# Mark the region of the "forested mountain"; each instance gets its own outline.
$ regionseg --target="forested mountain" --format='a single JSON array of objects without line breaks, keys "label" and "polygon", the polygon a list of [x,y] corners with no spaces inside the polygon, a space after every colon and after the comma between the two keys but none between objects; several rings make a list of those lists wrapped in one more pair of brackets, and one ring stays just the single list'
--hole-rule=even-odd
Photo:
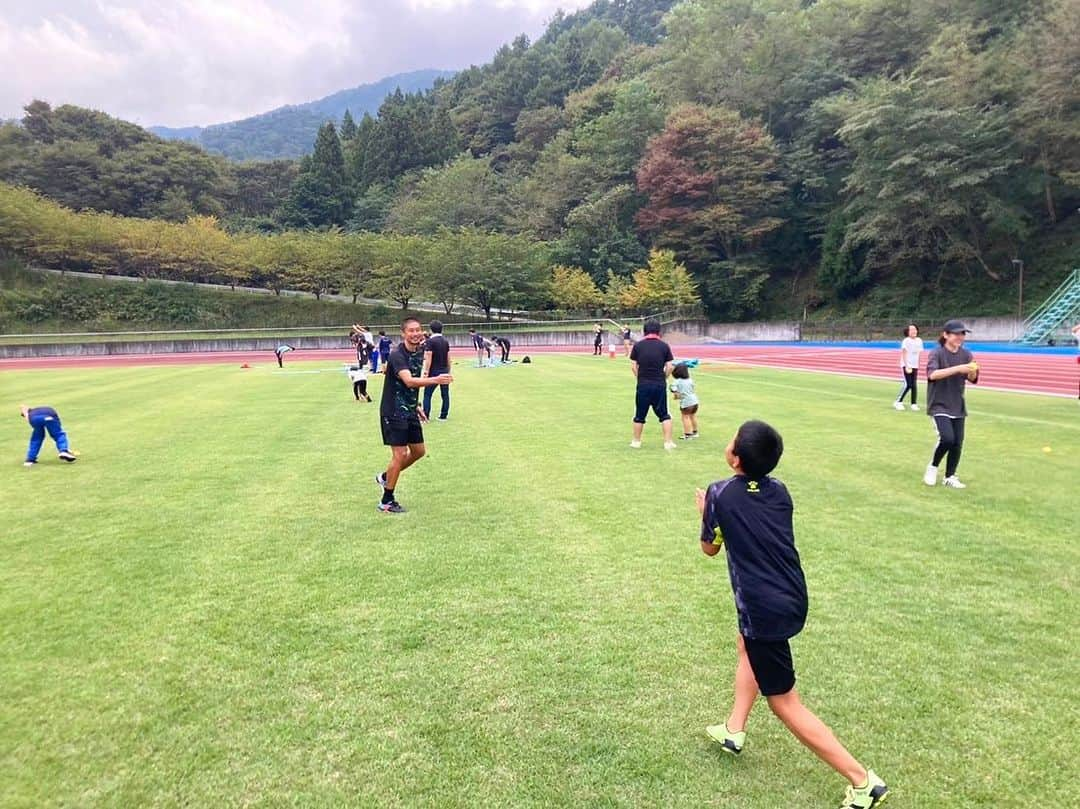
[{"label": "forested mountain", "polygon": [[340,91],[312,102],[286,106],[241,120],[202,127],[173,128],[160,126],[149,127],[150,131],[166,139],[181,139],[196,143],[211,153],[220,154],[237,161],[297,158],[310,153],[318,129],[327,120],[340,121],[348,110],[355,117],[376,112],[386,96],[399,89],[405,92],[417,92],[429,89],[438,81],[454,76],[454,71],[428,69],[397,74],[375,82]]},{"label": "forested mountain", "polygon": [[[491,62],[464,70],[426,92],[392,92],[374,113],[322,124],[312,141],[313,151],[297,163],[252,164],[242,172],[220,168],[201,180],[196,158],[175,189],[199,213],[219,201],[229,227],[390,232],[405,237],[440,238],[440,234],[497,232],[541,241],[561,278],[588,279],[614,295],[650,262],[650,250],[669,249],[687,266],[711,314],[724,319],[845,309],[870,314],[940,310],[942,292],[970,289],[999,308],[1016,291],[1015,257],[1026,261],[1032,284],[1070,268],[1080,226],[1080,0],[600,0],[578,14],[558,15],[535,43],[522,36],[498,50]],[[50,165],[14,177],[75,208],[108,208],[124,189],[123,165],[101,175],[118,186],[107,199],[60,168],[93,150],[92,138],[65,151],[34,115],[20,128],[0,127],[0,179],[12,178],[4,143],[50,158]],[[134,215],[154,215],[162,195]],[[1043,265],[1052,244],[1058,265]]]}]

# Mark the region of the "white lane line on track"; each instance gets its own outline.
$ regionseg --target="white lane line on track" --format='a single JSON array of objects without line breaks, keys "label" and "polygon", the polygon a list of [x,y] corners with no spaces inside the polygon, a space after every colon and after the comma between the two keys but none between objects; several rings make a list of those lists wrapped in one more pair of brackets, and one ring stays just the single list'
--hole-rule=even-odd
[{"label": "white lane line on track", "polygon": [[[1076,431],[1080,431],[1080,424],[1076,424],[1036,418],[997,413],[993,412],[969,409],[969,414],[984,418],[1030,423]],[[749,383],[812,393],[821,393],[822,389],[764,380],[740,378],[739,383]],[[846,392],[830,390],[827,395],[880,403],[885,400],[881,398]]]},{"label": "white lane line on track", "polygon": [[[750,367],[808,373],[823,374],[842,376],[850,378],[867,379],[883,381],[890,381],[892,377],[884,376],[876,376],[872,374],[847,372],[823,369],[805,368],[768,364],[744,362],[740,364]],[[1073,398],[1073,394],[992,386],[980,384],[976,390],[982,390],[1029,395],[1047,396],[1067,399]]]}]

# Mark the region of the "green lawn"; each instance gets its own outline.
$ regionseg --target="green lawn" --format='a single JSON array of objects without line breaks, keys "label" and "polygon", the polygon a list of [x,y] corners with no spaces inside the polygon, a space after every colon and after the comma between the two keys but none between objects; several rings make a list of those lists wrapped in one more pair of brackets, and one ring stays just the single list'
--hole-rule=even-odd
[{"label": "green lawn", "polygon": [[[788,450],[777,472],[795,498],[797,536],[811,593],[810,621],[793,645],[803,699],[894,789],[888,807],[1027,807],[1062,803],[1077,775],[1077,551],[1080,430],[1076,401],[973,390],[961,492],[923,487],[920,478],[933,438],[927,417],[889,409],[894,383],[737,368],[697,374],[703,439],[666,454],[651,423],[642,451],[628,448],[633,383],[622,361],[541,355],[533,365],[484,370],[457,365],[452,421],[427,428],[430,456],[406,473],[397,491],[408,515],[379,515],[373,474],[384,466],[375,405],[355,404],[347,380],[329,364],[195,366],[0,373],[0,459],[0,806],[535,806],[836,807],[844,782],[813,757],[759,703],[743,756],[733,762],[708,745],[702,729],[727,715],[734,658],[734,611],[723,555],[711,560],[700,554],[693,488],[727,475],[721,451],[741,419],[763,417],[783,432]],[[56,406],[82,459],[62,466],[48,444],[36,469],[21,468],[28,431],[14,407],[22,400]]]}]

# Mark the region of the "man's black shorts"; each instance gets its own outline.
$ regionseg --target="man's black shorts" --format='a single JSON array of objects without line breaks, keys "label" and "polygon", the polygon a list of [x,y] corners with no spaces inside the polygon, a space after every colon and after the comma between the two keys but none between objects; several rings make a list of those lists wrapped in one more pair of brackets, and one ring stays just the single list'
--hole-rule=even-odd
[{"label": "man's black shorts", "polygon": [[659,421],[664,422],[671,418],[667,406],[666,387],[663,382],[647,382],[638,384],[636,394],[636,411],[633,422],[644,424],[650,407],[654,411]]},{"label": "man's black shorts", "polygon": [[794,688],[796,680],[789,640],[753,640],[744,636],[743,641],[753,673],[763,696],[779,696],[787,693]]},{"label": "man's black shorts", "polygon": [[392,420],[382,417],[381,422],[383,442],[385,446],[404,446],[412,444],[420,444],[425,443],[421,425],[418,420]]}]

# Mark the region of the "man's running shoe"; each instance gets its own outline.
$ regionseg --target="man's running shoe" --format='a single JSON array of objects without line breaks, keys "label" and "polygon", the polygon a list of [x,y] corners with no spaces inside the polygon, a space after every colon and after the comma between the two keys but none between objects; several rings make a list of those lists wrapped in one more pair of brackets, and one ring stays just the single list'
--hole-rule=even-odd
[{"label": "man's running shoe", "polygon": [[963,489],[967,488],[966,484],[962,483],[954,474],[945,478],[942,482],[944,486],[957,489]]},{"label": "man's running shoe", "polygon": [[839,809],[870,809],[881,805],[887,798],[889,791],[885,783],[873,771],[868,771],[868,778],[865,786],[857,788],[848,785],[844,801]]},{"label": "man's running shoe", "polygon": [[58,453],[59,459],[66,462],[74,462],[77,460],[77,456],[70,452],[65,450]]},{"label": "man's running shoe", "polygon": [[932,465],[928,465],[924,474],[923,483],[929,486],[935,486],[937,482],[937,478],[938,468]]},{"label": "man's running shoe", "polygon": [[401,513],[405,513],[406,509],[400,505],[396,500],[389,503],[380,503],[377,509],[385,513],[391,513],[396,514]]},{"label": "man's running shoe", "polygon": [[901,402],[897,401],[895,401],[893,406],[895,410],[902,411],[905,409],[904,406]]},{"label": "man's running shoe", "polygon": [[34,460],[28,460],[23,463],[24,467],[30,468],[36,465],[38,461]]},{"label": "man's running shoe", "polygon": [[639,449],[642,445],[640,440],[632,440],[630,443],[630,447],[635,449]]},{"label": "man's running shoe", "polygon": [[383,473],[379,473],[374,476],[375,482],[381,487],[385,488],[386,480],[386,476],[384,471]]},{"label": "man's running shoe", "polygon": [[709,737],[720,745],[723,752],[733,755],[738,755],[741,751],[745,743],[745,739],[746,735],[745,731],[736,732],[732,732],[727,729],[726,722],[719,725],[706,727],[706,732]]},{"label": "man's running shoe", "polygon": [[913,411],[919,411],[919,406],[916,404],[912,404],[909,408]]}]

